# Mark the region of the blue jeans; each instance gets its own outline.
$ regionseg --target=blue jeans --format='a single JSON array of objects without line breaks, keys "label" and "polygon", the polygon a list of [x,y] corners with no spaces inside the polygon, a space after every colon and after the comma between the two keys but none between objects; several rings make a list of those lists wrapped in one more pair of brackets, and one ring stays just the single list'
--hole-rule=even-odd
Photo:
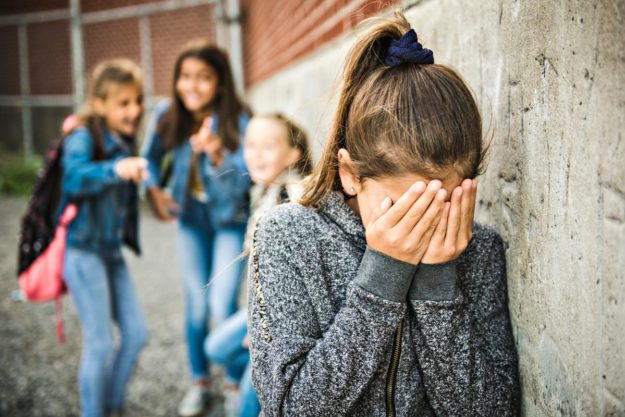
[{"label": "blue jeans", "polygon": [[227,378],[234,382],[238,381],[240,392],[240,417],[256,417],[260,412],[260,405],[252,384],[249,350],[242,345],[244,339],[247,334],[247,309],[242,309],[213,331],[206,341],[205,348],[207,356],[211,361],[224,366]]},{"label": "blue jeans", "polygon": [[[105,254],[87,251],[67,246],[64,261],[64,279],[74,300],[82,327],[83,349],[79,373],[81,412],[82,417],[102,417],[108,411],[122,409],[126,388],[137,358],[140,351],[147,341],[147,329],[128,270],[119,250]],[[113,331],[113,320],[118,324],[121,336],[121,343],[118,349],[114,348]]]},{"label": "blue jeans", "polygon": [[203,350],[203,345],[208,333],[209,317],[213,326],[217,326],[237,310],[237,299],[244,261],[238,258],[242,254],[245,225],[214,230],[211,225],[208,205],[189,197],[184,213],[180,216],[178,224],[178,254],[185,297],[185,332],[192,379],[197,380],[205,379],[209,373],[209,365]]}]

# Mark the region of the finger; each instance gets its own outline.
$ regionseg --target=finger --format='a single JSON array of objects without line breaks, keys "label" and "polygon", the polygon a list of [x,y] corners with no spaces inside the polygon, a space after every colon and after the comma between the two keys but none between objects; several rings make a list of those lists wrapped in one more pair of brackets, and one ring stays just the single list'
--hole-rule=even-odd
[{"label": "finger", "polygon": [[436,192],[435,197],[417,224],[410,233],[410,239],[413,239],[429,243],[429,241],[437,226],[442,208],[445,202],[446,190],[441,189]]},{"label": "finger", "polygon": [[470,206],[471,208],[471,214],[470,214],[472,221],[472,223],[475,217],[475,212],[477,197],[477,180],[473,178],[472,183],[472,198]]},{"label": "finger", "polygon": [[450,202],[445,202],[443,206],[442,212],[434,233],[432,237],[432,241],[438,244],[443,244],[445,239],[446,230],[447,230],[448,219],[450,208]]},{"label": "finger", "polygon": [[391,200],[388,196],[384,198],[379,206],[373,210],[370,220],[367,226],[367,229],[380,218],[383,214],[387,212],[392,205],[392,201]]},{"label": "finger", "polygon": [[473,220],[472,215],[471,203],[472,201],[472,181],[466,178],[461,184],[462,189],[461,210],[459,236],[462,235],[466,237],[469,235]]},{"label": "finger", "polygon": [[463,192],[462,188],[459,186],[453,190],[451,199],[450,204],[450,210],[448,218],[448,226],[446,231],[445,242],[445,246],[455,246],[460,226],[461,202]]},{"label": "finger", "polygon": [[419,181],[414,184],[403,194],[399,198],[388,211],[384,217],[379,220],[382,227],[390,228],[396,225],[403,217],[410,208],[425,191],[426,187],[425,182]]},{"label": "finger", "polygon": [[[441,190],[442,184],[439,180],[432,180],[428,185],[425,191],[408,210],[404,216],[398,222],[397,227],[409,233],[416,225],[422,217],[437,194]],[[445,190],[442,191],[446,194]]]}]

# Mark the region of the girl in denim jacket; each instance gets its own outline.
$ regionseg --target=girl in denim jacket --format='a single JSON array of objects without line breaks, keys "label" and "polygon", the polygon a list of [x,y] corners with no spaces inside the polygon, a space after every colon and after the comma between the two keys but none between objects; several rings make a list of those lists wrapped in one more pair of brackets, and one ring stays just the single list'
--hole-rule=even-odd
[{"label": "girl in denim jacket", "polygon": [[[174,94],[170,102],[159,106],[142,153],[148,161],[150,176],[147,182],[149,199],[157,216],[164,221],[178,219],[178,253],[186,304],[185,332],[192,379],[191,387],[179,405],[178,411],[181,416],[195,415],[202,411],[206,403],[209,367],[203,351],[203,344],[208,332],[209,311],[213,325],[219,324],[237,310],[237,296],[243,262],[235,259],[242,252],[245,229],[249,212],[248,195],[250,179],[243,159],[241,141],[249,119],[249,112],[236,95],[228,59],[223,51],[204,41],[197,41],[188,45],[177,58],[174,69]],[[171,173],[168,183],[170,194],[160,189],[161,164],[167,152],[171,154]]]},{"label": "girl in denim jacket", "polygon": [[[147,162],[142,158],[132,156],[135,136],[143,112],[141,75],[138,67],[129,60],[114,60],[101,63],[94,71],[89,99],[78,119],[78,125],[66,137],[63,147],[63,174],[60,213],[69,202],[79,205],[78,215],[69,226],[64,264],[64,279],[75,302],[83,333],[83,349],[79,375],[81,413],[82,417],[99,417],[120,412],[123,406],[126,387],[133,370],[137,357],[147,338],[146,326],[127,267],[121,253],[122,243],[126,243],[138,254],[140,250],[138,243],[137,183],[147,176]],[[118,324],[121,336],[121,345],[115,349],[112,329],[114,321]]]}]

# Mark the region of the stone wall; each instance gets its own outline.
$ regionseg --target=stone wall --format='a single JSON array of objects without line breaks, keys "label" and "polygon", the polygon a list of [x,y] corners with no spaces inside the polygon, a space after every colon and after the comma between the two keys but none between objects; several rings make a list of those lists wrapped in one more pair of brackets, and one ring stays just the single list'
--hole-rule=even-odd
[{"label": "stone wall", "polygon": [[[486,0],[477,2],[447,0],[402,2],[402,6],[424,44],[434,51],[436,60],[459,70],[474,90],[493,137],[488,169],[481,179],[478,220],[493,225],[502,234],[507,246],[510,307],[520,359],[524,416],[625,416],[625,1]],[[355,36],[352,32],[293,63],[251,89],[248,97],[256,112],[282,110],[306,126],[311,134],[316,157],[322,145],[333,113],[339,68]]]}]

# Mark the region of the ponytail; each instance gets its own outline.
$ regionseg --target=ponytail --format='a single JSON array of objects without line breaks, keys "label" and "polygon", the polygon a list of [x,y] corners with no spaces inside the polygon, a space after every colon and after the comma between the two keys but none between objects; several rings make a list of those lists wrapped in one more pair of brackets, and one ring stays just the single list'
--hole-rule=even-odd
[{"label": "ponytail", "polygon": [[314,207],[329,193],[334,190],[340,190],[340,184],[338,174],[338,149],[346,147],[345,130],[350,109],[355,96],[372,72],[381,70],[385,67],[384,60],[388,47],[393,39],[399,37],[411,27],[402,13],[396,13],[395,18],[390,20],[384,20],[380,18],[371,18],[366,20],[364,24],[373,23],[374,25],[358,39],[348,54],[346,60],[342,78],[342,87],[334,120],[331,126],[330,133],[319,162],[306,182],[304,192],[300,202],[303,206]]},{"label": "ponytail", "polygon": [[[483,145],[481,117],[472,93],[458,74],[449,67],[433,63],[432,52],[422,48],[404,15],[398,11],[391,19],[376,18],[367,20],[373,25],[361,35],[347,56],[337,110],[321,159],[306,183],[300,204],[313,208],[330,192],[342,189],[338,173],[338,150],[344,147],[349,153],[354,166],[349,167],[360,180],[406,174],[416,174],[429,178],[435,178],[451,169],[463,178],[472,178],[480,174],[486,149]],[[389,46],[393,43],[393,54],[398,45],[403,48],[405,42],[412,43],[412,50],[389,58]]]}]

